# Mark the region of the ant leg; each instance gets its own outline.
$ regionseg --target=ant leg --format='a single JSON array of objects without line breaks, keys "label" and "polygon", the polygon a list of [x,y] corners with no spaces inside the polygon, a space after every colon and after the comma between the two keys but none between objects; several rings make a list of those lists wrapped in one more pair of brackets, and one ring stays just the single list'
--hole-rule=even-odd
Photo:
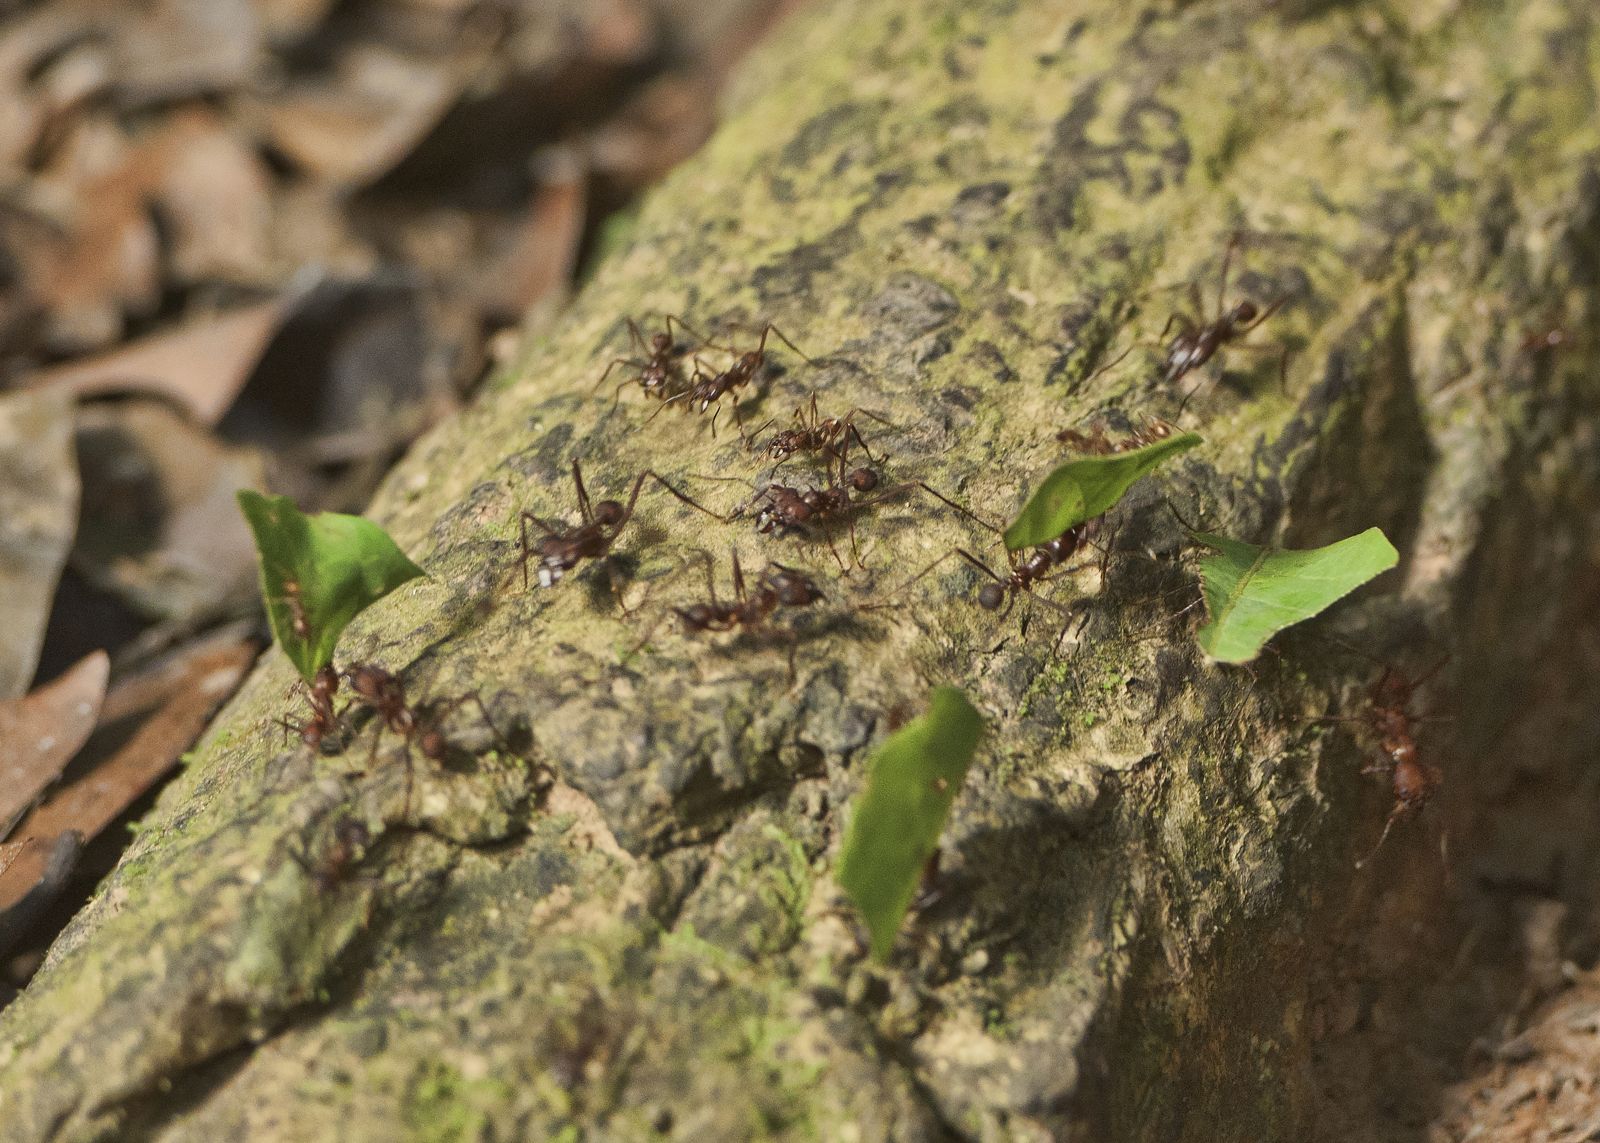
[{"label": "ant leg", "polygon": [[[875,464],[881,463],[879,458],[874,456],[854,424],[848,419],[854,414],[854,409],[851,414],[847,415],[846,421],[847,431],[847,444],[849,439],[853,439],[861,448],[871,463]],[[842,466],[844,458],[842,452],[840,458]]]},{"label": "ant leg", "polygon": [[522,511],[519,516],[520,535],[519,542],[520,555],[517,561],[517,566],[521,571],[524,589],[529,587],[527,566],[533,554],[533,547],[528,543],[527,526],[530,521],[539,527],[548,535],[556,535],[564,531],[564,527],[528,512]]},{"label": "ant leg", "polygon": [[831,553],[840,567],[841,574],[847,578],[850,574],[849,568],[845,563],[840,556],[835,545],[831,534],[831,530],[824,530],[823,534]]},{"label": "ant leg", "polygon": [[[714,512],[687,495],[653,470],[647,470],[639,476],[622,517],[624,522],[632,515],[634,503],[639,493],[639,486],[646,477],[651,478],[682,502],[722,522],[726,523],[736,518],[738,513],[726,516]],[[759,497],[765,489],[755,495]]]},{"label": "ant leg", "polygon": [[[746,600],[746,590],[738,553],[736,548],[730,548],[732,569],[732,582],[736,600],[742,605]],[[708,559],[708,586],[711,602],[715,604],[715,597],[711,582],[709,558]]]},{"label": "ant leg", "polygon": [[1359,870],[1375,856],[1381,849],[1396,821],[1404,815],[1405,806],[1397,804],[1391,811],[1387,819],[1383,830],[1377,843],[1367,855],[1355,863],[1355,868]]},{"label": "ant leg", "polygon": [[575,456],[572,463],[572,472],[577,492],[578,502],[582,523],[586,525],[593,522],[593,515],[588,495],[581,474],[581,468],[578,460]]},{"label": "ant leg", "polygon": [[953,508],[981,526],[998,535],[1003,535],[1004,530],[978,516],[970,510],[946,497],[922,481],[916,481],[916,485],[947,505]]},{"label": "ant leg", "polygon": [[808,364],[815,364],[814,360],[807,355],[774,324],[769,321],[762,330],[757,352],[764,354],[765,347],[768,334],[774,334]]},{"label": "ant leg", "polygon": [[1224,307],[1226,303],[1226,290],[1231,261],[1234,253],[1241,243],[1240,233],[1236,230],[1231,236],[1225,251],[1221,266],[1219,277],[1216,314],[1220,317],[1224,312]]}]

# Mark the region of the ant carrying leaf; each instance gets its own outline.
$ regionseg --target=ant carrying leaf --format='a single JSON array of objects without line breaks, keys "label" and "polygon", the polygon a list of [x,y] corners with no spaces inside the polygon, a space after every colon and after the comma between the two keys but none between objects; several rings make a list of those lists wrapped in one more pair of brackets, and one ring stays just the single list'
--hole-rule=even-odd
[{"label": "ant carrying leaf", "polygon": [[320,685],[331,702],[331,688],[318,681],[319,672],[330,664],[339,635],[354,617],[404,583],[425,575],[399,548],[380,526],[359,516],[332,513],[302,514],[288,497],[265,496],[250,490],[239,490],[237,499],[256,540],[261,589],[273,635],[315,696]]},{"label": "ant carrying leaf", "polygon": [[951,807],[961,787],[983,731],[983,719],[960,689],[939,686],[931,692],[928,712],[892,734],[868,762],[866,787],[855,800],[836,878],[866,919],[873,957],[881,961],[887,959],[902,922],[928,870]]},{"label": "ant carrying leaf", "polygon": [[1213,534],[1188,530],[1191,538],[1216,552],[1201,561],[1200,568],[1209,621],[1196,632],[1199,643],[1209,657],[1219,662],[1244,663],[1254,658],[1273,635],[1288,627],[1311,618],[1374,577],[1398,564],[1398,553],[1380,529],[1375,527],[1327,546],[1309,550],[1271,549]]}]

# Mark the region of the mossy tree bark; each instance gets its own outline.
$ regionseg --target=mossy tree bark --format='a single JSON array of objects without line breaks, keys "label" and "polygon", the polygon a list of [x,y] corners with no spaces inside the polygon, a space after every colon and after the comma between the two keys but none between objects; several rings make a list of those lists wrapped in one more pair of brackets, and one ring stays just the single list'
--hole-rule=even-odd
[{"label": "mossy tree bark", "polygon": [[[1418,672],[1453,649],[1442,686],[1459,714],[1448,769],[1452,860],[1540,874],[1559,843],[1574,884],[1596,884],[1594,846],[1537,832],[1540,808],[1592,809],[1592,786],[1573,781],[1595,748],[1592,575],[1596,554],[1595,311],[1600,258],[1596,14],[1587,0],[1439,0],[1427,3],[824,0],[786,26],[747,69],[734,113],[708,148],[655,194],[561,327],[397,469],[373,511],[433,576],[357,622],[344,654],[403,670],[413,695],[483,694],[514,753],[463,711],[449,724],[467,757],[408,771],[391,740],[369,768],[371,725],[337,758],[286,750],[276,725],[291,671],[273,651],[166,794],[133,850],[0,1023],[0,1117],[8,1139],[358,1138],[1307,1138],[1323,1104],[1313,1057],[1350,1030],[1331,935],[1373,917],[1389,927],[1391,968],[1442,926],[1435,821],[1406,825],[1364,879],[1351,868],[1382,824],[1386,791],[1361,773],[1362,736],[1313,716],[1356,712],[1377,668],[1329,636]],[[571,514],[570,460],[581,457],[592,495],[615,495],[650,467],[726,508],[761,471],[723,415],[716,439],[704,420],[591,390],[633,315],[679,313],[699,328],[771,320],[818,361],[766,379],[744,418],[783,417],[813,389],[827,412],[866,407],[894,426],[863,422],[890,482],[921,479],[1002,518],[1061,455],[1052,433],[1101,413],[1176,415],[1148,348],[1099,373],[1130,342],[1153,339],[1192,281],[1210,298],[1229,234],[1246,235],[1230,295],[1287,301],[1249,340],[1271,353],[1224,352],[1183,418],[1208,439],[1116,510],[1114,557],[1042,591],[1086,622],[1025,597],[1004,621],[970,605],[973,574],[950,560],[884,610],[866,611],[942,552],[992,541],[921,493],[893,497],[856,520],[866,571],[827,580],[828,606],[802,620],[793,681],[782,645],[689,640],[656,616],[702,591],[696,547],[833,572],[829,549],[717,524],[648,489],[618,548],[626,617],[597,570],[526,593],[510,577],[517,513]],[[916,918],[887,969],[869,965],[829,875],[864,755],[936,682],[964,686],[992,726],[947,835],[943,900]],[[1166,496],[1187,516],[1248,539],[1311,547],[1378,523],[1403,551],[1403,567],[1250,671],[1205,665],[1177,612],[1195,593],[1171,522]],[[346,816],[366,821],[374,841],[348,876],[330,886],[312,874]],[[1568,338],[1557,353],[1521,349],[1526,331],[1559,320]],[[1511,792],[1509,760],[1542,774],[1537,792]]]}]

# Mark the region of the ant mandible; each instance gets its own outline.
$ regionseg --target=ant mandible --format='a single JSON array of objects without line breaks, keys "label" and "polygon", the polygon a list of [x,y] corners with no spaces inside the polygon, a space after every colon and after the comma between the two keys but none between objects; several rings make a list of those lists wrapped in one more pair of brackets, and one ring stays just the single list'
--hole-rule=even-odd
[{"label": "ant mandible", "polygon": [[[1170,385],[1209,362],[1224,346],[1236,342],[1270,318],[1287,299],[1280,297],[1262,309],[1248,299],[1238,302],[1231,308],[1225,308],[1228,277],[1232,255],[1241,242],[1237,234],[1230,241],[1222,261],[1214,316],[1207,319],[1198,283],[1189,283],[1191,312],[1178,311],[1170,316],[1159,337],[1163,341],[1176,324],[1178,331],[1168,344],[1162,367],[1164,382]],[[1286,382],[1287,352],[1285,348],[1280,364],[1280,378]],[[1246,349],[1268,351],[1269,347],[1241,346]]]},{"label": "ant mandible", "polygon": [[[597,560],[608,555],[631,516],[646,479],[653,479],[681,501],[712,516],[721,517],[700,505],[652,470],[646,470],[636,478],[626,504],[609,499],[591,505],[582,477],[580,464],[575,458],[571,464],[581,520],[576,527],[545,519],[526,511],[520,513],[520,555],[518,562],[525,589],[529,584],[528,565],[535,555],[539,556],[537,576],[540,587],[551,588],[584,559]],[[545,533],[536,543],[530,543],[528,528],[530,521]]]},{"label": "ant mandible", "polygon": [[[678,400],[686,400],[685,407],[701,414],[713,405],[718,405],[712,419],[712,435],[715,436],[717,416],[720,412],[720,402],[723,397],[749,384],[765,365],[767,337],[773,333],[808,364],[813,361],[770,321],[763,327],[757,348],[737,354],[732,365],[719,372],[707,372],[698,358],[689,389],[666,398],[661,408]],[[736,423],[742,426],[736,397],[733,407]]]}]

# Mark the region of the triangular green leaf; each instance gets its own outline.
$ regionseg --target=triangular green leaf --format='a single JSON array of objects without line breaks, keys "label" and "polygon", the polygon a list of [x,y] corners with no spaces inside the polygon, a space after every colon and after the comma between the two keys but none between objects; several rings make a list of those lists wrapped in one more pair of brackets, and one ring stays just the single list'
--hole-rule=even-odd
[{"label": "triangular green leaf", "polygon": [[1359,534],[1314,550],[1280,550],[1260,547],[1214,534],[1191,532],[1192,538],[1218,552],[1200,561],[1204,597],[1210,620],[1196,632],[1201,647],[1213,660],[1240,664],[1254,658],[1273,634],[1312,617],[1398,562],[1398,553],[1379,528],[1373,527]]},{"label": "triangular green leaf", "polygon": [[983,727],[982,718],[959,689],[941,686],[931,691],[929,712],[892,734],[870,761],[865,789],[857,798],[840,859],[837,880],[863,914],[870,932],[872,953],[879,960],[886,959],[969,766]]},{"label": "triangular green leaf", "polygon": [[287,497],[266,497],[247,489],[238,492],[238,502],[254,534],[259,558],[261,588],[271,627],[281,647],[309,684],[318,670],[330,662],[337,639],[351,619],[395,588],[425,573],[405,556],[381,527],[359,516],[325,513],[307,517]]},{"label": "triangular green leaf", "polygon": [[1067,462],[1053,471],[1039,486],[1003,537],[1007,548],[1014,551],[1046,543],[1076,525],[1101,515],[1115,505],[1134,482],[1168,459],[1203,442],[1196,433],[1182,433],[1137,449],[1104,456],[1084,457]]}]

